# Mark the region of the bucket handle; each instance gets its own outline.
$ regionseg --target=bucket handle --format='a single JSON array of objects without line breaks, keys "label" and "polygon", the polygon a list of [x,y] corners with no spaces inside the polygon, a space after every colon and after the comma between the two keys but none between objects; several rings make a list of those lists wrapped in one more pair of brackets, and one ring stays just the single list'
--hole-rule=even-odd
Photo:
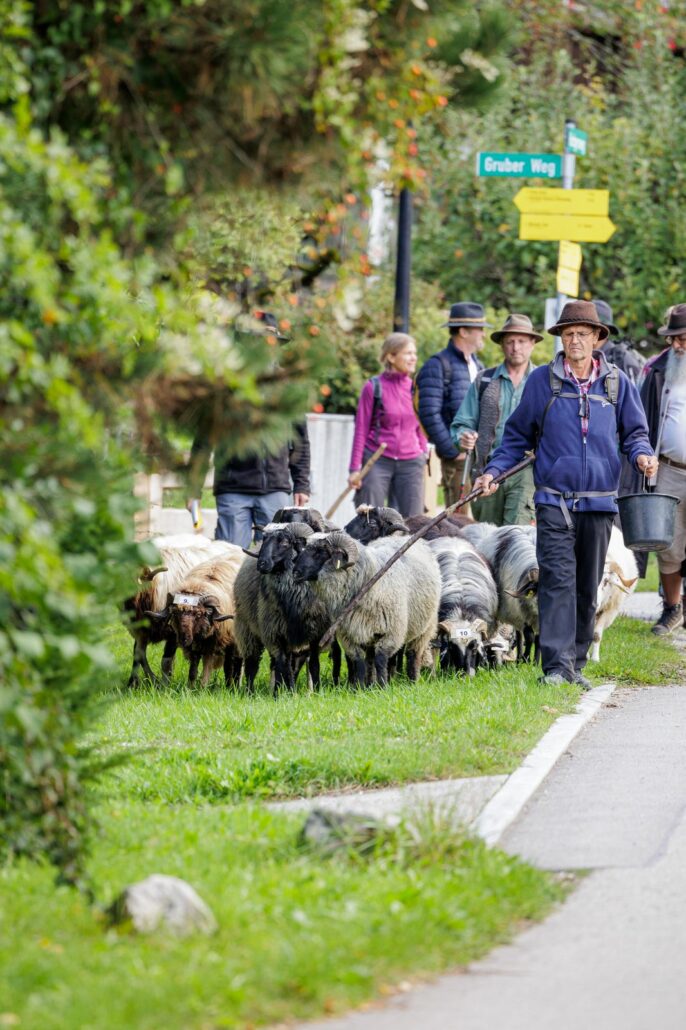
[{"label": "bucket handle", "polygon": [[648,480],[645,472],[643,472],[642,477],[642,493],[654,493],[657,484],[650,484]]}]

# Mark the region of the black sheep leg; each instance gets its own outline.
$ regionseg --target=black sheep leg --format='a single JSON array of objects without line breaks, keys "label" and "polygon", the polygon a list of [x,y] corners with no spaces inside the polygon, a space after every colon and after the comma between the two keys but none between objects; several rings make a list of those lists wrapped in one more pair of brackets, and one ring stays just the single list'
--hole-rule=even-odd
[{"label": "black sheep leg", "polygon": [[374,657],[374,664],[377,680],[380,685],[385,686],[388,684],[388,656],[382,652],[377,652]]},{"label": "black sheep leg", "polygon": [[310,643],[309,656],[309,671],[313,689],[318,691],[321,685],[320,670],[320,659],[319,646],[317,641]]},{"label": "black sheep leg", "polygon": [[340,680],[342,657],[342,651],[340,645],[335,638],[331,644],[330,653],[332,664],[332,676],[334,685],[338,685]]}]

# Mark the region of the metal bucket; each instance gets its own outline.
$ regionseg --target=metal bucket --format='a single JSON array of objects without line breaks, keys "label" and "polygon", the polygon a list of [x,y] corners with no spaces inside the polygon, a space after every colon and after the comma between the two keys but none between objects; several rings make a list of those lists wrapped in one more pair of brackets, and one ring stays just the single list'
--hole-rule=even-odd
[{"label": "metal bucket", "polygon": [[676,506],[680,500],[674,496],[649,492],[642,492],[619,497],[617,501],[620,519],[625,545],[633,551],[660,551],[670,547],[674,536]]}]

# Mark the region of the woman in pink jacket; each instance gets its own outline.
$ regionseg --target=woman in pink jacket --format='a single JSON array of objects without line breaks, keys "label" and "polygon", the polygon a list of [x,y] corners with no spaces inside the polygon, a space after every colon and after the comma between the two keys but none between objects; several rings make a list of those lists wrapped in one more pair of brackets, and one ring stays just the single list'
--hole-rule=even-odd
[{"label": "woman in pink jacket", "polygon": [[[424,514],[424,479],[428,448],[427,440],[422,431],[413,406],[412,386],[417,362],[416,342],[412,337],[403,333],[392,333],[384,342],[380,356],[384,371],[366,383],[362,390],[357,409],[348,483],[356,490],[355,504],[389,505],[407,516]],[[358,472],[381,443],[388,445],[385,451],[362,482]]]}]

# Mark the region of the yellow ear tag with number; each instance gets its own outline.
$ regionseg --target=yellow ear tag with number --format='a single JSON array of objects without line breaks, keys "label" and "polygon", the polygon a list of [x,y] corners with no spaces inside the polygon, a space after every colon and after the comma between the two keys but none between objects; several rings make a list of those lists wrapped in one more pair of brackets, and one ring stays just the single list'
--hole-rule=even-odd
[{"label": "yellow ear tag with number", "polygon": [[338,570],[341,568],[341,560],[339,559],[337,559],[335,567],[337,571]]}]

